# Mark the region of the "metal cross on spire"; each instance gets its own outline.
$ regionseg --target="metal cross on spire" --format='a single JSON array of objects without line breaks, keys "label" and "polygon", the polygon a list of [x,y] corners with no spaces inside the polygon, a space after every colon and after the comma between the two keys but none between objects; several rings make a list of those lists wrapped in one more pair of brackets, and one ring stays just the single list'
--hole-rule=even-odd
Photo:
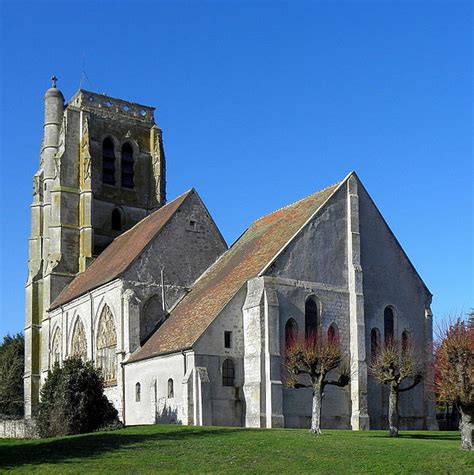
[{"label": "metal cross on spire", "polygon": [[59,79],[55,76],[57,75],[53,75],[51,78],[52,83],[52,87],[55,88],[57,87],[56,84],[58,80]]}]

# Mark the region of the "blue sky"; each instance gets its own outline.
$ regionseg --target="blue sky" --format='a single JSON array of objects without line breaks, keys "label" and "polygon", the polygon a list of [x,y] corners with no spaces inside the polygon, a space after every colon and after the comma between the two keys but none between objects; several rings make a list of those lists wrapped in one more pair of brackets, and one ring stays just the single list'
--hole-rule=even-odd
[{"label": "blue sky", "polygon": [[54,73],[67,99],[79,88],[83,58],[88,79],[85,88],[157,107],[156,120],[163,129],[167,162],[169,199],[193,186],[198,190],[230,245],[254,219],[343,178],[351,169],[356,171],[435,297],[432,306],[436,318],[474,307],[472,107],[472,7],[469,1],[355,1],[271,2],[263,1],[125,2],[1,1],[0,203],[1,211],[0,336],[23,328],[31,179],[37,168],[42,129],[43,95]]}]

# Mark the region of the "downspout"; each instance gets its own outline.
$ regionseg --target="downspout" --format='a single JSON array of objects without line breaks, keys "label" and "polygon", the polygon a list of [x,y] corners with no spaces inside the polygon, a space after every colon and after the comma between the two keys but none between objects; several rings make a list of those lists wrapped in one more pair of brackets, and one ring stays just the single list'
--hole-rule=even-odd
[{"label": "downspout", "polygon": [[186,375],[187,371],[187,358],[185,352],[185,350],[181,350],[181,354],[183,355],[184,369],[184,375]]},{"label": "downspout", "polygon": [[93,302],[91,292],[90,290],[88,293],[90,304],[90,329],[91,341],[90,348],[91,360],[95,365],[94,358],[94,325],[93,306]]},{"label": "downspout", "polygon": [[125,414],[126,414],[125,407],[126,402],[125,397],[125,370],[124,365],[125,364],[121,363],[122,375],[122,419],[124,426],[126,425]]},{"label": "downspout", "polygon": [[[122,293],[121,304],[121,354],[122,360],[121,365],[122,387],[122,419],[124,426],[125,424],[125,372],[124,365],[123,361],[125,357],[125,341],[124,322],[125,304],[123,296],[123,292],[120,292]],[[122,290],[123,291],[123,282],[122,280]]]}]

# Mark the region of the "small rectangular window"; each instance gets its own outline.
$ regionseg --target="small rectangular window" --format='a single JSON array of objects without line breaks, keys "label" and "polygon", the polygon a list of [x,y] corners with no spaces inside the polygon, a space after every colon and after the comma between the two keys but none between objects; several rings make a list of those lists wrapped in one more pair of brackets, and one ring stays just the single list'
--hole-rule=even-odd
[{"label": "small rectangular window", "polygon": [[232,332],[230,331],[225,331],[224,334],[224,347],[228,349],[230,349],[232,344]]}]

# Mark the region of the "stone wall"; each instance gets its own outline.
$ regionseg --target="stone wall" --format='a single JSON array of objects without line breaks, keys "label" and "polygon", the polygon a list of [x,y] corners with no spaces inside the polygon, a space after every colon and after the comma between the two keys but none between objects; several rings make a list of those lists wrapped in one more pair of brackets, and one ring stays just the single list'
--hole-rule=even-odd
[{"label": "stone wall", "polygon": [[36,425],[33,419],[2,420],[0,420],[0,438],[37,438]]},{"label": "stone wall", "polygon": [[42,347],[41,384],[45,381],[48,371],[53,365],[52,345],[54,336],[58,329],[60,333],[60,362],[71,355],[74,326],[79,318],[85,330],[87,346],[87,359],[95,362],[97,355],[97,328],[100,316],[105,305],[109,307],[113,315],[117,337],[117,379],[116,384],[106,387],[105,394],[114,405],[122,418],[121,394],[123,382],[120,364],[124,356],[129,350],[130,344],[129,337],[123,324],[124,319],[125,301],[123,297],[123,285],[120,278],[108,283],[48,313],[48,318],[44,320],[42,330]]},{"label": "stone wall", "polygon": [[[150,359],[124,365],[126,385],[124,389],[125,403],[125,424],[130,425],[164,423],[182,423],[185,411],[188,401],[184,382],[186,369],[185,365],[192,367],[192,354],[190,358],[183,354],[179,353]],[[173,382],[173,394],[171,398],[168,392],[168,382],[171,378]]]},{"label": "stone wall", "polygon": [[[394,338],[400,342],[403,332],[407,331],[412,342],[420,352],[419,357],[428,363],[428,357],[425,353],[430,346],[432,339],[430,322],[427,322],[426,310],[431,303],[431,295],[392,232],[364,188],[359,184],[360,202],[361,262],[364,276],[363,283],[365,314],[365,330],[367,361],[370,361],[371,343],[371,331],[374,327],[379,330],[382,342],[384,337],[384,310],[388,305],[394,312]],[[412,429],[427,428],[430,406],[427,388],[424,384],[419,384],[415,389],[400,394],[400,406],[401,426]],[[387,427],[388,391],[375,382],[369,374],[368,381],[368,406],[372,429],[378,429]]]}]

